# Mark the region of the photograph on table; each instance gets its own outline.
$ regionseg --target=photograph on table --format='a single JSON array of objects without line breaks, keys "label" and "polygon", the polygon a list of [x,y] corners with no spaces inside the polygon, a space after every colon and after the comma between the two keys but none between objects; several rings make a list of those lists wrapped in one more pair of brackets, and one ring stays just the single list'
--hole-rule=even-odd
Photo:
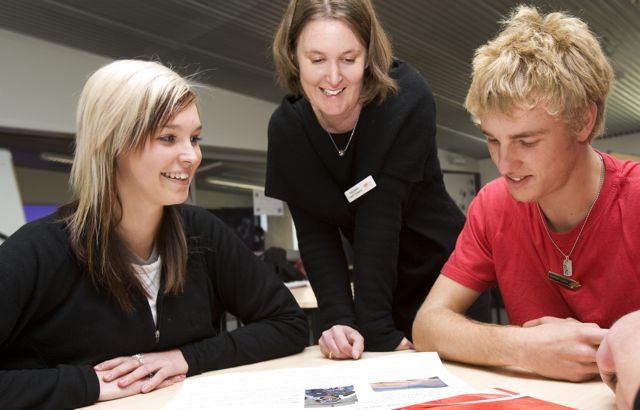
[{"label": "photograph on table", "polygon": [[438,376],[436,376],[425,378],[378,382],[370,383],[371,388],[376,392],[380,392],[394,390],[400,390],[420,388],[435,388],[448,387]]},{"label": "photograph on table", "polygon": [[357,397],[353,384],[345,386],[309,389],[305,390],[304,408],[329,407],[345,406],[357,403]]}]

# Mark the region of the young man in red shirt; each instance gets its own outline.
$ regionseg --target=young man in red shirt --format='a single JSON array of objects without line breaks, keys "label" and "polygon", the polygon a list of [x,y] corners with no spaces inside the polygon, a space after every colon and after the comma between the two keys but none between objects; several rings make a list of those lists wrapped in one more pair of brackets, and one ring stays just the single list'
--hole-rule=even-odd
[{"label": "young man in red shirt", "polygon": [[[636,205],[640,199],[640,167],[635,163],[620,161],[592,148],[591,140],[603,133],[605,102],[613,81],[613,72],[595,36],[581,20],[562,13],[540,15],[535,8],[521,6],[515,10],[498,36],[477,50],[473,64],[473,78],[465,104],[486,137],[491,157],[502,176],[483,187],[469,208],[467,221],[453,252],[412,325],[417,350],[437,350],[443,358],[482,365],[516,365],[548,377],[575,381],[589,379],[599,374],[595,354],[607,328],[622,315],[640,308],[640,218]],[[487,325],[469,320],[462,314],[482,292],[496,285],[500,288],[512,326]]]}]

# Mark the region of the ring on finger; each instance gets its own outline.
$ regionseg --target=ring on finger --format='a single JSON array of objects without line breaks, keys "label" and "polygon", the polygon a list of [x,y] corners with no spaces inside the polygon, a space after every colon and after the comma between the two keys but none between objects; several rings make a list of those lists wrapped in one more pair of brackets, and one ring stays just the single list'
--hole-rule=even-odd
[{"label": "ring on finger", "polygon": [[138,361],[139,365],[143,365],[144,363],[144,358],[142,354],[139,353],[132,356],[132,357]]},{"label": "ring on finger", "polygon": [[328,357],[329,359],[333,359],[333,356],[332,358],[333,354],[332,351],[330,351]]}]

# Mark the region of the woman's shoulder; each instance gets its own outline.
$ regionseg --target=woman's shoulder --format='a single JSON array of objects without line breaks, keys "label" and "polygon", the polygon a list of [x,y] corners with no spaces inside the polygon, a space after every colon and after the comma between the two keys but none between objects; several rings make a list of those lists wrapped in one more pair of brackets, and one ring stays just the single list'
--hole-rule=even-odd
[{"label": "woman's shoulder", "polygon": [[402,60],[394,59],[390,72],[390,77],[395,80],[398,87],[398,91],[385,100],[381,105],[376,104],[372,105],[383,111],[398,110],[402,113],[413,112],[415,107],[435,107],[434,97],[427,82],[417,70],[408,63]]},{"label": "woman's shoulder", "polygon": [[66,223],[62,220],[59,214],[55,213],[46,217],[25,224],[7,239],[0,247],[0,265],[6,264],[12,268],[23,270],[22,274],[26,275],[30,272],[42,269],[42,272],[57,272],[62,266],[66,266],[72,260],[72,255]]},{"label": "woman's shoulder", "polygon": [[269,122],[268,129],[268,155],[267,162],[282,161],[285,163],[291,163],[292,159],[304,152],[308,152],[312,147],[308,138],[300,138],[304,135],[309,135],[314,132],[316,119],[309,101],[303,97],[296,98],[296,97],[289,96],[284,98],[281,104],[274,112]]},{"label": "woman's shoulder", "polygon": [[40,244],[55,245],[64,245],[68,244],[68,235],[65,223],[58,212],[27,223],[18,229],[15,233],[11,235],[7,242],[16,242],[16,244],[29,244],[36,245]]},{"label": "woman's shoulder", "polygon": [[225,235],[229,233],[230,229],[226,223],[209,210],[196,205],[182,204],[177,206],[182,217],[186,234],[190,237],[198,237],[202,239],[207,238],[215,240],[220,239]]},{"label": "woman's shoulder", "polygon": [[286,122],[290,122],[292,118],[299,118],[303,116],[306,109],[305,103],[308,101],[304,97],[288,94],[283,97],[283,98],[272,114],[270,119],[270,123]]},{"label": "woman's shoulder", "polygon": [[209,210],[195,205],[182,204],[177,206],[183,220],[184,228],[189,246],[200,251],[204,251],[206,249],[210,251],[227,251],[243,246],[242,242],[236,233],[222,220]]},{"label": "woman's shoulder", "polygon": [[299,97],[288,95],[283,98],[280,104],[271,115],[268,126],[268,138],[270,143],[282,142],[287,141],[293,136],[296,140],[305,123],[309,121],[309,114],[312,110],[307,100],[303,97]]},{"label": "woman's shoulder", "polygon": [[394,59],[390,72],[390,76],[397,82],[401,92],[406,91],[418,91],[431,93],[430,88],[426,80],[418,70],[408,63],[399,59]]},{"label": "woman's shoulder", "polygon": [[186,232],[203,230],[205,231],[212,228],[216,228],[223,222],[213,214],[213,213],[206,209],[199,206],[187,204],[182,204],[177,206],[182,216],[186,231]]}]

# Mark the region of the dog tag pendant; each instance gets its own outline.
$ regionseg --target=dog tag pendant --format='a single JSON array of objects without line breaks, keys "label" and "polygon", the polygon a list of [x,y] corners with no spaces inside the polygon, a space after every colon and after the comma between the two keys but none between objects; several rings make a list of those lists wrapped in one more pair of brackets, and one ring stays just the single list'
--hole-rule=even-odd
[{"label": "dog tag pendant", "polygon": [[572,275],[572,261],[568,256],[564,259],[563,264],[563,275],[567,277],[573,276]]}]

